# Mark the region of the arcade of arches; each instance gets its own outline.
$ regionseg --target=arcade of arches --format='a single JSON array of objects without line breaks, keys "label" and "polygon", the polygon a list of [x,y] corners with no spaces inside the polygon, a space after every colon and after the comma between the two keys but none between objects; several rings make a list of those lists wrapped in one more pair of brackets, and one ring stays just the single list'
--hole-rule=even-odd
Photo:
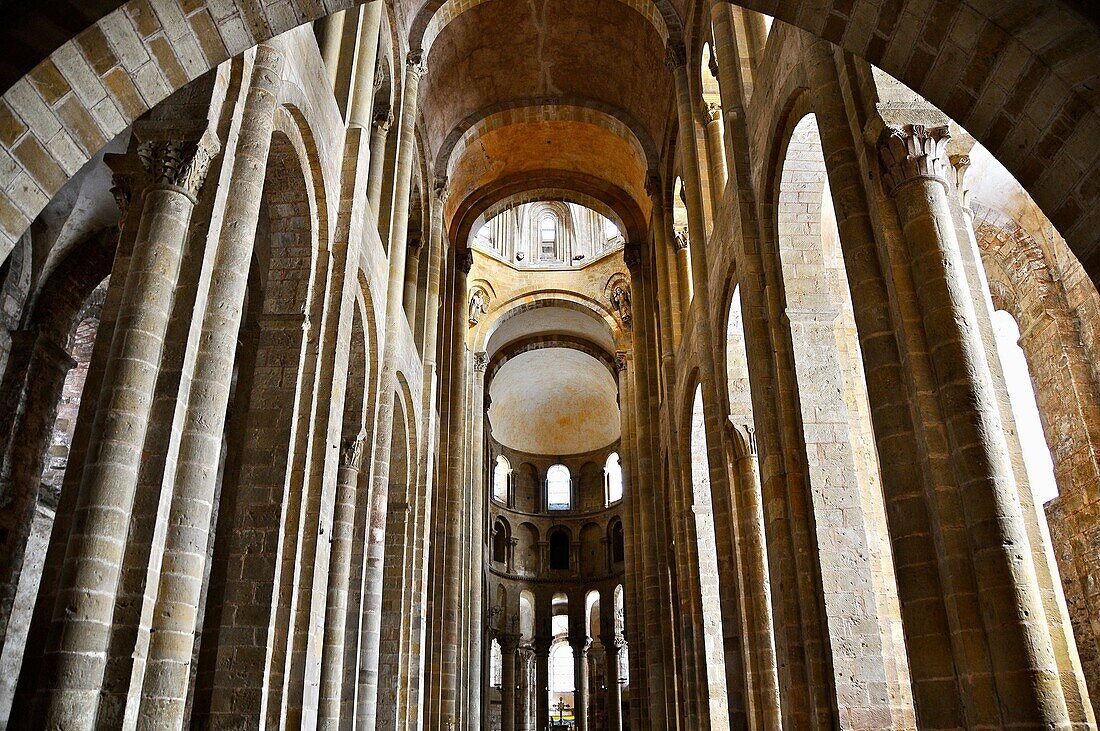
[{"label": "arcade of arches", "polygon": [[0,35],[0,495],[0,729],[333,729],[467,731],[1096,729],[1100,700],[1100,63],[1100,19],[1088,0],[742,0],[45,0],[6,8]]}]

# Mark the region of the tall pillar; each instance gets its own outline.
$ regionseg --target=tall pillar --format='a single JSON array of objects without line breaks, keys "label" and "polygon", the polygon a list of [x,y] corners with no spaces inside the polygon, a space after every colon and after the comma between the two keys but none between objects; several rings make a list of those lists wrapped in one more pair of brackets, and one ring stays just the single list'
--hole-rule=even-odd
[{"label": "tall pillar", "polygon": [[946,142],[948,129],[906,125],[886,130],[880,143],[884,180],[896,204],[903,236],[910,255],[910,267],[937,389],[936,394],[945,423],[953,471],[964,498],[961,502],[977,581],[982,626],[992,640],[988,645],[1004,725],[1068,729],[1070,721],[1054,655],[1031,552],[1024,549],[1029,545],[991,375],[979,332],[974,302],[968,290],[961,251],[948,205]]},{"label": "tall pillar", "polygon": [[52,728],[81,729],[94,727],[123,553],[132,508],[155,385],[176,282],[196,196],[220,143],[209,129],[197,143],[177,140],[143,142],[137,152],[149,178],[129,270],[124,285],[84,471],[81,479],[78,504],[64,562],[52,631],[58,642],[45,658],[39,696],[44,704],[44,716],[34,724]]},{"label": "tall pillar", "polygon": [[210,466],[218,464],[233,374],[233,366],[260,210],[275,111],[281,86],[282,54],[271,45],[258,45],[243,111],[230,182],[234,194],[228,197],[205,306],[187,407],[184,418],[158,591],[153,613],[149,648],[141,700],[139,728],[177,727],[183,723],[199,601],[205,572],[217,471]]},{"label": "tall pillar", "polygon": [[721,206],[727,180],[727,169],[725,157],[723,137],[724,131],[721,105],[714,103],[708,103],[703,114],[706,136],[709,180],[713,205],[716,215]]},{"label": "tall pillar", "polygon": [[574,662],[574,714],[575,724],[574,728],[578,731],[588,731],[588,702],[589,698],[588,651],[592,644],[590,637],[583,635],[570,635],[569,642],[573,650]]},{"label": "tall pillar", "polygon": [[348,126],[365,127],[371,126],[375,93],[378,87],[376,80],[377,53],[383,4],[382,0],[371,0],[363,5],[359,22],[357,50],[355,58],[348,117]]},{"label": "tall pillar", "polygon": [[486,352],[478,352],[474,354],[470,399],[469,433],[470,437],[470,470],[467,481],[471,491],[468,507],[473,528],[468,541],[469,557],[467,564],[469,590],[466,599],[470,612],[466,630],[469,634],[468,646],[469,668],[469,731],[480,731],[483,711],[481,694],[483,685],[483,662],[487,648],[483,641],[483,576],[485,561],[485,545],[487,538],[486,493],[484,462],[485,404],[485,373],[488,363]]},{"label": "tall pillar", "polygon": [[0,471],[0,527],[5,536],[0,555],[0,637],[8,638],[7,630],[16,596],[41,486],[42,470],[66,376],[75,363],[66,350],[46,331],[36,328],[11,332],[11,349],[0,393],[0,401],[8,411],[0,417],[7,421],[7,442]]},{"label": "tall pillar", "polygon": [[499,638],[502,654],[501,716],[501,731],[516,731],[516,679],[517,652],[519,636],[515,634],[504,633]]},{"label": "tall pillar", "polygon": [[385,175],[384,168],[387,141],[390,127],[394,120],[392,111],[386,111],[375,116],[371,123],[370,154],[370,163],[368,175],[367,198],[368,204],[376,219],[380,219],[379,212]]},{"label": "tall pillar", "polygon": [[382,358],[375,442],[372,463],[372,481],[366,567],[363,586],[364,601],[363,642],[361,650],[361,693],[357,715],[364,728],[374,728],[377,710],[379,676],[378,671],[387,511],[389,499],[389,463],[398,366],[396,335],[404,315],[402,305],[407,243],[407,228],[412,172],[415,161],[414,129],[418,105],[418,85],[425,71],[420,51],[408,53],[405,66],[404,89],[398,133],[393,217],[391,223],[386,310],[386,330]]},{"label": "tall pillar", "polygon": [[325,638],[321,672],[318,727],[322,729],[335,729],[340,727],[344,676],[345,641],[353,546],[353,538],[358,487],[363,451],[363,434],[346,441],[341,451],[337,482],[330,551],[330,563],[325,624]]},{"label": "tall pillar", "polygon": [[549,656],[553,638],[546,636],[536,636],[533,642],[536,667],[536,685],[535,689],[536,701],[536,731],[549,731]]},{"label": "tall pillar", "polygon": [[619,681],[621,676],[620,663],[620,652],[624,643],[621,635],[612,629],[600,635],[606,661],[606,676],[608,711],[608,731],[622,731],[622,686]]}]

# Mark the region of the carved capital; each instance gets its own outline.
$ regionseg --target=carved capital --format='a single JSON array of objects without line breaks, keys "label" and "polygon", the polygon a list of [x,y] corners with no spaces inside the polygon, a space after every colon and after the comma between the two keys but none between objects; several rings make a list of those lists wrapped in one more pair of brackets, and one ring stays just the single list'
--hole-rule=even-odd
[{"label": "carved capital", "polygon": [[675,230],[673,242],[674,247],[678,250],[683,250],[689,248],[689,236],[687,227],[680,227]]},{"label": "carved capital", "polygon": [[409,52],[406,58],[406,64],[408,72],[414,74],[417,79],[422,79],[427,70],[423,52],[421,49],[416,49]]},{"label": "carved capital", "polygon": [[204,182],[212,160],[220,150],[220,144],[215,134],[208,129],[198,141],[187,141],[175,139],[167,140],[148,140],[138,145],[137,154],[151,186],[167,187],[178,190],[195,199]]},{"label": "carved capital", "polygon": [[614,358],[614,366],[616,371],[620,373],[626,371],[628,364],[627,355],[625,351],[616,351]]},{"label": "carved capital", "polygon": [[704,124],[708,124],[712,122],[721,122],[722,109],[721,105],[715,102],[708,102],[703,109],[704,119]]},{"label": "carved capital", "polygon": [[665,62],[667,67],[671,70],[675,70],[686,65],[686,53],[683,46],[675,43],[669,43],[666,47],[666,51]]},{"label": "carved capital", "polygon": [[445,204],[449,196],[448,181],[447,176],[436,176],[433,181],[432,191],[436,198],[441,204]]},{"label": "carved capital", "polygon": [[642,261],[640,249],[640,245],[635,243],[627,243],[624,247],[623,256],[624,262],[633,274],[640,266]]},{"label": "carved capital", "polygon": [[575,654],[586,654],[592,645],[592,639],[585,635],[570,635],[568,641]]},{"label": "carved capital", "polygon": [[131,176],[115,174],[112,179],[112,185],[110,192],[114,198],[117,206],[120,212],[120,225],[126,218],[132,198],[132,189],[133,181]]},{"label": "carved capital", "polygon": [[473,367],[475,372],[484,373],[486,370],[488,363],[488,355],[485,351],[474,352],[473,359]]},{"label": "carved capital", "polygon": [[474,259],[472,251],[468,248],[459,253],[456,259],[456,264],[460,271],[468,275],[472,268]]},{"label": "carved capital", "polygon": [[353,439],[346,439],[342,445],[340,455],[340,466],[358,471],[361,467],[362,461],[364,440],[361,436]]},{"label": "carved capital", "polygon": [[650,197],[655,199],[658,198],[661,192],[661,180],[659,175],[653,171],[647,174],[645,182],[645,191]]},{"label": "carved capital", "polygon": [[373,129],[383,132],[388,132],[394,121],[394,117],[391,110],[387,109],[376,114],[372,121],[372,125]]},{"label": "carved capital", "polygon": [[964,209],[969,209],[970,205],[971,191],[968,176],[968,172],[971,165],[970,155],[960,154],[948,156],[954,173],[954,180],[961,204]]},{"label": "carved capital", "polygon": [[923,125],[907,124],[900,128],[888,127],[880,139],[879,150],[887,186],[892,193],[904,184],[918,180],[934,180],[946,186],[948,177],[946,147],[950,135],[947,127],[927,127]]}]

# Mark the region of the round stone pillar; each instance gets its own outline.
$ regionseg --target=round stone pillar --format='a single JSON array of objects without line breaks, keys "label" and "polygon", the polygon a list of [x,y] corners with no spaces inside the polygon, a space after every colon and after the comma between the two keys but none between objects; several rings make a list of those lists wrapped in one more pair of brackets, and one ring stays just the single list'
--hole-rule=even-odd
[{"label": "round stone pillar", "polygon": [[371,124],[370,153],[367,188],[367,200],[371,211],[375,214],[376,220],[380,218],[379,212],[385,175],[384,169],[386,146],[389,130],[394,120],[392,112],[388,111],[375,116]]},{"label": "round stone pillar", "polygon": [[58,642],[45,657],[39,696],[43,701],[44,718],[36,718],[32,726],[86,730],[94,728],[123,555],[138,477],[167,326],[192,212],[211,160],[220,148],[216,136],[209,129],[197,143],[178,140],[145,141],[138,146],[138,156],[149,178],[114,331],[80,488],[51,630]]},{"label": "round stone pillar", "polygon": [[501,716],[501,731],[516,731],[515,715],[516,707],[516,671],[519,636],[514,634],[506,633],[499,637],[502,654]]},{"label": "round stone pillar", "polygon": [[703,115],[706,133],[707,157],[713,207],[716,217],[721,205],[727,180],[727,169],[724,150],[722,112],[720,105],[713,103],[708,103]]},{"label": "round stone pillar", "polygon": [[621,676],[620,661],[620,652],[624,644],[622,636],[613,632],[608,634],[601,635],[601,641],[605,652],[608,713],[608,731],[622,731],[622,687],[619,681]]},{"label": "round stone pillar", "polygon": [[574,728],[578,731],[588,731],[588,701],[589,697],[588,668],[588,651],[591,646],[591,638],[583,636],[570,636],[569,643],[573,650],[574,660]]},{"label": "round stone pillar", "polygon": [[1070,728],[1070,720],[1049,633],[990,370],[979,331],[974,301],[967,284],[963,260],[948,202],[946,144],[949,137],[947,127],[906,126],[886,129],[880,142],[885,184],[895,200],[901,228],[910,257],[910,267],[947,436],[952,467],[960,492],[981,611],[981,630],[991,639],[988,645],[1001,718],[1007,727]]},{"label": "round stone pillar", "polygon": [[536,697],[536,731],[547,731],[549,727],[549,657],[552,641],[552,637],[535,637],[533,641],[536,669],[535,673],[536,679],[535,693]]},{"label": "round stone pillar", "polygon": [[282,54],[273,47],[262,43],[257,48],[237,141],[228,197],[208,290],[181,437],[160,578],[150,632],[150,641],[138,721],[138,728],[178,727],[183,724],[198,610],[205,573],[212,512],[216,486],[221,444],[231,387],[235,355],[255,240],[276,108],[281,84]]},{"label": "round stone pillar", "polygon": [[380,79],[376,82],[376,69],[381,17],[383,4],[381,0],[372,0],[363,5],[359,22],[358,41],[354,66],[354,76],[351,92],[348,119],[349,126],[366,127],[371,124],[375,93],[380,86]]},{"label": "round stone pillar", "polygon": [[341,452],[337,480],[331,543],[331,550],[325,625],[325,637],[321,673],[318,724],[319,729],[335,729],[339,727],[344,675],[345,639],[349,592],[351,587],[351,568],[356,504],[363,452],[363,434],[345,442]]}]

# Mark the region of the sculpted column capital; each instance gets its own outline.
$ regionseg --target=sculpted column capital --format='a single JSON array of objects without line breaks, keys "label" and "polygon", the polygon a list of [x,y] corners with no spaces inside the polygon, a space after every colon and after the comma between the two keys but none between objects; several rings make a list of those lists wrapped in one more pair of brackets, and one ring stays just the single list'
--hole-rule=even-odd
[{"label": "sculpted column capital", "polygon": [[628,364],[627,353],[624,351],[616,351],[614,358],[614,366],[616,371],[620,373],[626,371]]},{"label": "sculpted column capital", "polygon": [[394,117],[391,109],[387,109],[376,114],[372,121],[372,128],[381,132],[387,132],[394,122]]},{"label": "sculpted column capital", "polygon": [[339,465],[342,467],[352,469],[357,471],[361,468],[364,440],[362,436],[345,440],[341,448]]},{"label": "sculpted column capital", "polygon": [[137,154],[151,187],[162,187],[178,190],[194,200],[205,180],[211,162],[220,150],[220,143],[215,133],[208,129],[197,141],[174,139],[147,140],[139,144]]},{"label": "sculpted column capital", "polygon": [[887,127],[879,141],[879,151],[887,186],[892,193],[906,183],[918,180],[934,180],[946,186],[948,177],[947,142],[950,137],[947,126],[932,127],[916,124],[907,124],[900,127]]},{"label": "sculpted column capital", "polygon": [[441,204],[445,204],[449,196],[448,181],[448,176],[436,176],[433,181],[432,191],[435,197]]},{"label": "sculpted column capital", "polygon": [[483,351],[474,352],[473,361],[473,367],[475,372],[484,373],[487,367],[489,361],[487,353]]},{"label": "sculpted column capital", "polygon": [[409,52],[406,58],[406,65],[409,72],[415,75],[417,79],[422,79],[427,70],[423,52],[421,49],[416,49]]},{"label": "sculpted column capital", "polygon": [[465,274],[469,274],[473,265],[473,254],[471,249],[467,248],[458,254],[456,260],[456,264],[459,270]]},{"label": "sculpted column capital", "polygon": [[669,43],[666,47],[666,53],[665,62],[667,67],[673,71],[686,65],[686,51],[682,45],[675,43]]},{"label": "sculpted column capital", "polygon": [[585,655],[592,646],[592,639],[586,635],[570,635],[568,641],[575,654]]},{"label": "sculpted column capital", "polygon": [[637,273],[642,261],[641,254],[641,248],[639,244],[633,243],[627,243],[624,247],[624,262],[629,270],[633,273]]},{"label": "sculpted column capital", "polygon": [[656,201],[659,200],[661,189],[661,179],[658,173],[654,172],[651,172],[647,174],[645,182],[645,191],[650,197]]},{"label": "sculpted column capital", "polygon": [[674,239],[672,243],[677,250],[684,250],[689,248],[689,236],[687,227],[678,227],[674,233]]},{"label": "sculpted column capital", "polygon": [[968,177],[968,172],[971,165],[971,160],[969,155],[963,154],[949,155],[949,160],[954,172],[954,180],[959,197],[960,203],[964,209],[970,210],[970,200],[971,196],[970,181]]}]

